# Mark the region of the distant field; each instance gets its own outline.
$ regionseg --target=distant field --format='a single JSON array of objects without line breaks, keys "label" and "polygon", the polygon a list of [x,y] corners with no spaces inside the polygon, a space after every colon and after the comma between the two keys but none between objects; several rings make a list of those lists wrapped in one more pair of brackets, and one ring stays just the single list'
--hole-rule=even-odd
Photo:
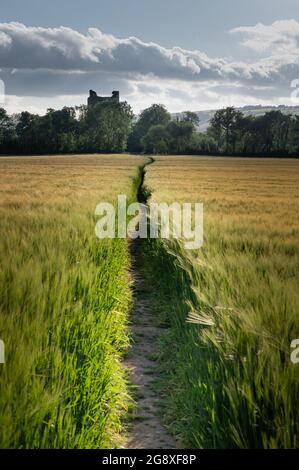
[{"label": "distant field", "polygon": [[0,446],[17,448],[62,447],[113,447],[119,444],[120,418],[126,410],[128,401],[124,371],[120,364],[121,353],[128,344],[127,315],[131,300],[128,278],[129,257],[126,240],[98,240],[95,235],[95,206],[102,201],[115,201],[116,194],[123,193],[135,199],[137,167],[142,161],[130,156],[116,155],[86,156],[28,157],[0,158],[0,256],[1,260],[0,281],[0,337],[5,342],[6,364],[0,366]]},{"label": "distant field", "polygon": [[[204,247],[196,253],[184,250],[180,244],[170,246],[178,262],[168,270],[160,261],[162,257],[160,249],[157,256],[154,277],[159,277],[160,287],[164,280],[166,320],[170,327],[169,340],[164,342],[161,366],[168,377],[168,385],[163,392],[169,397],[166,409],[167,420],[186,445],[205,447],[294,447],[298,446],[299,412],[296,403],[299,392],[299,380],[298,367],[290,362],[291,341],[299,336],[299,160],[198,157],[170,157],[157,157],[154,164],[148,167],[145,182],[152,192],[152,201],[204,202]],[[182,267],[191,281],[192,290],[188,290],[179,273]],[[185,323],[188,312],[193,312],[192,319],[195,325]]]}]

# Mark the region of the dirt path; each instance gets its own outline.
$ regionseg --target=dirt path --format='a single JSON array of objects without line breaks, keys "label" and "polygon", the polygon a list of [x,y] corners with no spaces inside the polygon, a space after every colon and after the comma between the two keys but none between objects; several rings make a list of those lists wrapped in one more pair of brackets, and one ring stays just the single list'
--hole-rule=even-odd
[{"label": "dirt path", "polygon": [[[131,321],[132,325],[133,346],[125,361],[125,365],[130,372],[130,377],[136,404],[133,410],[132,414],[125,447],[128,448],[153,449],[176,449],[176,444],[173,438],[162,424],[159,416],[160,406],[160,399],[159,395],[156,391],[154,382],[157,377],[157,364],[153,361],[156,351],[156,340],[163,333],[163,329],[158,326],[150,304],[150,296],[144,295],[147,287],[141,273],[142,253],[142,241],[137,239],[130,242],[130,247],[132,262],[132,272],[134,295],[134,303],[132,317]],[[144,167],[138,192],[138,198],[139,202],[146,203],[146,198],[143,191],[144,177],[145,172]]]},{"label": "dirt path", "polygon": [[156,339],[163,333],[163,329],[156,325],[154,317],[152,313],[151,306],[147,298],[143,298],[142,293],[146,288],[145,284],[138,267],[140,259],[140,242],[136,241],[132,243],[131,249],[133,266],[132,271],[134,283],[134,305],[132,319],[133,346],[125,362],[125,366],[130,370],[131,381],[134,388],[133,393],[135,395],[136,405],[133,411],[126,444],[125,448],[139,448],[148,449],[152,448],[163,449],[176,449],[175,441],[166,429],[161,423],[159,416],[159,404],[160,400],[159,396],[155,391],[154,381],[157,373],[156,369],[157,365],[152,359],[156,351]]}]

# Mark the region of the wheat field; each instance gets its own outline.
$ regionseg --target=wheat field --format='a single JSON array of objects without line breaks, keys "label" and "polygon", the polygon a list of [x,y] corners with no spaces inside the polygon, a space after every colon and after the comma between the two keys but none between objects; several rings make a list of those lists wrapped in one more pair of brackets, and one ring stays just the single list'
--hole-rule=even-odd
[{"label": "wheat field", "polygon": [[[291,362],[291,341],[299,336],[299,161],[290,159],[234,158],[169,156],[155,158],[155,163],[147,169],[145,182],[152,194],[151,200],[158,202],[204,202],[204,246],[198,251],[189,251],[183,248],[181,243],[165,243],[166,253],[158,246],[155,273],[158,269],[165,283],[163,296],[169,301],[164,306],[164,319],[170,327],[169,340],[164,343],[164,372],[168,377],[168,385],[163,391],[169,397],[165,413],[167,420],[187,445],[203,447],[294,447],[298,446],[299,414],[296,402],[299,391],[298,367]],[[175,258],[174,264],[167,269],[167,262],[158,262],[169,253]]]},{"label": "wheat field", "polygon": [[0,274],[0,336],[5,344],[6,363],[0,367],[0,413],[1,417],[0,448],[72,448],[113,447],[120,444],[121,419],[128,406],[127,379],[121,363],[121,357],[129,342],[127,323],[131,300],[130,282],[127,275],[130,262],[126,241],[118,239],[98,240],[95,235],[95,207],[101,201],[115,202],[117,194],[122,193],[134,199],[138,164],[142,163],[133,157],[122,155],[88,155],[82,156],[20,157],[0,158],[0,213],[1,217],[0,240],[1,269]]},{"label": "wheat field", "polygon": [[[157,365],[159,373],[153,382],[160,397],[163,421],[184,448],[196,447],[298,448],[299,416],[297,401],[299,390],[298,366],[290,361],[292,339],[299,338],[299,218],[299,161],[290,159],[162,156],[146,167],[144,194],[150,194],[150,202],[204,202],[204,246],[198,250],[186,250],[181,240],[144,240],[139,262],[152,312],[159,324],[166,328],[157,345]],[[140,167],[149,162],[147,158],[125,155],[76,155],[43,157],[0,157],[0,258],[0,338],[4,341],[6,363],[0,367],[0,448],[100,448],[123,447],[125,437],[125,422],[132,401],[127,374],[122,359],[131,342],[129,325],[132,300],[130,272],[131,261],[127,239],[98,239],[95,235],[95,208],[99,202],[116,203],[117,194],[126,194],[129,202],[135,201],[141,180]]]}]

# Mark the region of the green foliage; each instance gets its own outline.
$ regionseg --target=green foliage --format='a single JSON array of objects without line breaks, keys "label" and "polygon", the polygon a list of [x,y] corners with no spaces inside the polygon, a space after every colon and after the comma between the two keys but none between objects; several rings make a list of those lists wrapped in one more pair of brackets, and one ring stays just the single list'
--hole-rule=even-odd
[{"label": "green foliage", "polygon": [[297,160],[236,158],[216,158],[168,157],[162,156],[155,159],[154,165],[148,168],[145,181],[151,188],[154,202],[186,201],[186,193],[192,201],[204,201],[204,246],[199,250],[186,250],[181,241],[147,240],[144,244],[146,249],[145,268],[146,284],[151,286],[151,304],[153,312],[167,328],[160,349],[160,395],[166,397],[163,415],[172,432],[181,438],[185,447],[216,448],[238,447],[247,448],[298,448],[299,410],[297,405],[299,390],[298,366],[291,361],[291,342],[299,336],[299,293],[298,289],[299,257],[298,191],[299,169]]},{"label": "green foliage", "polygon": [[217,154],[218,152],[218,146],[216,140],[210,135],[206,133],[193,133],[188,147],[188,152],[186,153],[197,154]]},{"label": "green foliage", "polygon": [[218,153],[232,154],[257,155],[285,155],[289,153],[296,153],[296,147],[292,146],[290,133],[296,122],[297,117],[292,118],[291,116],[285,115],[280,111],[271,111],[256,117],[245,117],[240,111],[236,111],[233,107],[218,110],[210,121],[210,125],[206,133],[211,136],[216,140],[218,148]]},{"label": "green foliage", "polygon": [[5,148],[8,142],[12,143],[14,138],[14,127],[12,118],[8,115],[5,109],[1,108],[0,107],[0,150],[2,149],[1,148]]},{"label": "green foliage", "polygon": [[186,149],[189,143],[191,138],[194,131],[194,126],[192,122],[183,120],[182,122],[172,121],[167,125],[167,131],[170,137],[169,147],[172,153],[180,154]]},{"label": "green foliage", "polygon": [[[227,270],[238,270],[244,286],[252,282],[255,276],[260,284],[255,293],[252,288],[244,300],[244,311],[232,309],[217,303],[217,293],[221,292],[222,300],[230,301],[234,291],[239,291],[241,287],[232,285],[232,279],[224,279],[225,272],[219,260],[224,254],[220,249],[221,235],[212,229],[209,233],[216,259],[210,258],[197,264],[195,258],[188,257],[178,244],[163,246],[160,241],[148,241],[146,251],[146,278],[155,293],[151,302],[162,323],[170,327],[162,340],[160,348],[160,366],[161,378],[159,382],[160,391],[166,398],[163,413],[166,423],[170,425],[174,434],[180,436],[185,447],[217,448],[297,448],[299,413],[296,404],[299,391],[298,372],[290,360],[290,341],[299,330],[297,311],[298,307],[292,294],[282,293],[273,261],[272,270],[268,272],[273,298],[264,295],[265,284],[261,276],[262,267],[257,264],[254,268],[251,260],[257,256],[257,243],[247,250],[248,259],[237,254],[238,263],[233,263],[229,255]],[[193,323],[186,323],[188,316]],[[232,245],[229,252],[235,251]]]},{"label": "green foliage", "polygon": [[[126,318],[129,296],[124,271],[128,265],[128,257],[124,243],[119,240],[100,241],[85,235],[92,220],[89,214],[89,219],[72,217],[72,227],[60,223],[61,236],[54,235],[55,221],[34,221],[35,236],[27,237],[28,248],[32,247],[43,237],[43,248],[26,260],[20,260],[20,252],[14,255],[14,263],[7,264],[18,235],[15,230],[6,227],[11,239],[5,259],[5,268],[1,274],[1,330],[6,338],[7,364],[1,367],[0,376],[1,395],[0,399],[1,421],[0,443],[2,448],[73,448],[108,447],[113,445],[113,435],[120,427],[119,418],[127,402],[125,384],[120,370],[119,356],[122,349],[127,345]],[[32,222],[23,220],[23,229],[28,233],[32,231]],[[73,241],[70,245],[67,240],[67,236]]]},{"label": "green foliage", "polygon": [[217,110],[210,122],[211,132],[218,144],[219,149],[220,148],[224,147],[226,154],[230,151],[234,152],[236,144],[238,133],[241,127],[242,112],[236,111],[233,107]]},{"label": "green foliage", "polygon": [[169,151],[169,136],[166,126],[161,124],[157,124],[159,125],[152,126],[142,140],[142,146],[146,153],[159,154],[167,154]]},{"label": "green foliage", "polygon": [[157,154],[196,154],[255,155],[298,155],[299,139],[299,128],[297,116],[293,117],[284,114],[280,111],[271,111],[256,117],[247,117],[232,107],[218,110],[210,121],[210,125],[205,133],[198,133],[197,128],[199,121],[197,114],[189,111],[184,112],[181,118],[171,119],[165,108],[160,105],[153,105],[141,113],[135,124],[129,137],[128,146],[130,151]]},{"label": "green foliage", "polygon": [[299,154],[299,116],[295,116],[293,120],[291,122],[289,138],[288,143],[288,148],[290,153],[293,154]]},{"label": "green foliage", "polygon": [[197,129],[199,122],[197,114],[189,111],[183,113],[181,119],[172,119],[169,113],[163,105],[155,104],[144,110],[133,124],[134,116],[131,107],[125,102],[103,102],[92,107],[82,106],[74,108],[66,107],[57,111],[49,109],[45,116],[34,115],[27,112],[12,117],[8,116],[4,109],[0,109],[0,153],[40,154],[86,152],[123,152],[127,150],[137,153],[141,152],[159,154],[203,154],[248,155],[299,155],[299,131],[298,116],[285,115],[280,111],[271,111],[259,116],[246,116],[232,107],[218,110],[214,115],[206,132],[199,135]]},{"label": "green foliage", "polygon": [[90,108],[83,106],[77,108],[65,107],[61,110],[48,109],[44,116],[34,115],[28,112],[23,112],[12,119],[6,114],[5,110],[0,109],[0,153],[36,154],[66,153],[83,152],[124,152],[127,147],[127,141],[133,118],[131,107],[125,102],[118,103],[117,102],[99,104]]},{"label": "green foliage", "polygon": [[[43,185],[57,185],[58,197],[50,190],[50,198],[12,201],[0,206],[1,224],[0,249],[1,259],[0,282],[0,333],[5,342],[6,363],[0,367],[0,448],[109,448],[121,445],[122,418],[130,401],[127,391],[125,371],[121,363],[121,358],[129,343],[127,323],[131,300],[128,272],[130,262],[126,239],[98,239],[94,232],[95,223],[94,210],[101,186],[101,166],[93,166],[78,180],[80,173],[91,164],[89,157],[82,163],[46,159],[52,176],[45,175],[46,165],[40,176]],[[110,192],[116,176],[124,188],[124,174],[129,170],[125,161],[117,160],[122,172],[111,169],[105,173],[105,194],[115,201],[115,194]],[[34,182],[43,160],[36,159],[27,164],[32,168]],[[126,185],[128,200],[135,198],[138,181],[134,177],[134,186]],[[27,169],[23,184],[26,198],[26,186],[32,180]],[[43,188],[35,184],[35,194],[40,194]],[[27,158],[16,164],[17,172]],[[78,188],[79,198],[74,193],[74,187]],[[18,177],[23,178],[21,170]]]},{"label": "green foliage", "polygon": [[178,154],[184,151],[188,146],[194,131],[194,125],[189,121],[171,121],[165,125],[160,124],[150,127],[150,128],[142,140],[142,146],[144,151],[148,153],[159,154],[164,154],[171,153]]},{"label": "green foliage", "polygon": [[[131,134],[129,138],[129,150],[132,152],[138,152],[142,151],[147,143],[144,143],[144,139],[149,131],[150,131],[151,127],[159,125],[164,126],[168,124],[171,120],[171,116],[163,105],[153,104],[152,106],[142,111],[137,121],[134,126]],[[151,143],[149,147],[152,147]]]},{"label": "green foliage", "polygon": [[113,102],[111,103],[105,102],[87,109],[85,118],[81,123],[83,130],[83,140],[86,144],[82,146],[81,151],[114,152],[121,152],[126,151],[128,135],[133,117],[133,113],[129,105],[125,102],[121,103]]},{"label": "green foliage", "polygon": [[187,111],[183,113],[183,120],[187,122],[190,122],[195,127],[199,126],[200,120],[198,116],[195,112]]}]

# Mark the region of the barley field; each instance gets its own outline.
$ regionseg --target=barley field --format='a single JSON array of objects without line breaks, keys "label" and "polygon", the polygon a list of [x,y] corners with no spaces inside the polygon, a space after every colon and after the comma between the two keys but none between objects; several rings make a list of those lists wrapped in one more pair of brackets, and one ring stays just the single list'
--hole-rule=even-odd
[{"label": "barley field", "polygon": [[6,363],[0,367],[0,448],[105,448],[120,445],[121,419],[128,406],[127,380],[121,362],[121,357],[129,342],[127,323],[131,300],[130,282],[128,276],[130,262],[126,240],[117,239],[98,240],[95,235],[95,206],[102,201],[115,202],[117,193],[127,194],[129,199],[135,198],[138,173],[137,167],[144,159],[122,155],[87,155],[83,156],[20,157],[0,158],[0,256],[1,260],[0,281],[0,336],[5,344]]},{"label": "barley field", "polygon": [[[298,366],[290,361],[292,340],[299,338],[299,160],[289,159],[166,156],[149,158],[125,155],[75,155],[71,156],[0,157],[0,260],[0,339],[4,341],[6,362],[0,366],[0,448],[124,448],[133,395],[138,402],[138,387],[132,383],[122,359],[132,344],[133,274],[143,277],[144,285],[138,295],[151,308],[150,319],[164,331],[157,339],[143,338],[145,346],[153,340],[155,369],[150,370],[163,424],[181,448],[298,448],[299,424],[298,398],[299,392]],[[98,239],[95,235],[95,208],[99,202],[116,203],[117,194],[126,194],[129,202],[136,201],[137,194],[154,202],[204,202],[204,246],[196,250],[186,250],[182,240],[145,239],[139,244],[138,261],[134,266],[127,239]],[[149,358],[145,356],[145,375]],[[152,397],[153,389],[145,391]]]},{"label": "barley field", "polygon": [[186,251],[180,242],[149,242],[147,258],[152,260],[153,269],[148,269],[148,279],[153,281],[159,277],[160,303],[156,308],[165,324],[170,327],[161,347],[160,373],[164,376],[161,386],[161,393],[168,397],[164,412],[166,421],[176,435],[180,436],[185,446],[206,447],[289,448],[298,447],[299,415],[298,407],[299,383],[298,365],[291,363],[291,341],[299,336],[299,161],[288,159],[165,156],[155,158],[155,163],[147,168],[145,183],[152,193],[151,200],[158,202],[204,202],[204,246],[198,251]]}]

